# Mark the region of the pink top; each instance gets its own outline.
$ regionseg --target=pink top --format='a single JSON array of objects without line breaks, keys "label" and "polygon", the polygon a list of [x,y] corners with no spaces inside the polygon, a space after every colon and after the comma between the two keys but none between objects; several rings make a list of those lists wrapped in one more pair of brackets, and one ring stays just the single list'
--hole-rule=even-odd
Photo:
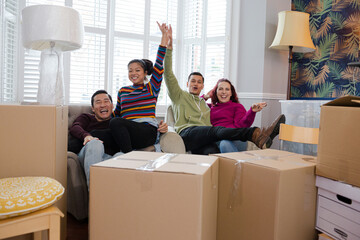
[{"label": "pink top", "polygon": [[255,118],[256,112],[253,112],[251,108],[247,112],[242,104],[230,101],[225,103],[218,103],[211,107],[210,118],[212,126],[221,126],[231,128],[245,128],[250,127],[253,123]]}]

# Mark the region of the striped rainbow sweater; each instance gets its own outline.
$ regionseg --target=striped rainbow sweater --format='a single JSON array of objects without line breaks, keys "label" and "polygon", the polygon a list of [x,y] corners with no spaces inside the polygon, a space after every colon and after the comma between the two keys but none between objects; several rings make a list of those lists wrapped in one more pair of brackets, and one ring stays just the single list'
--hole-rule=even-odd
[{"label": "striped rainbow sweater", "polygon": [[113,116],[120,117],[131,120],[135,120],[141,118],[150,118],[155,119],[155,113],[157,98],[160,91],[161,84],[163,79],[163,62],[166,51],[166,47],[159,46],[156,59],[151,77],[149,82],[141,86],[134,86],[134,85],[122,87],[119,91],[117,97],[117,102],[116,107],[113,113]]}]

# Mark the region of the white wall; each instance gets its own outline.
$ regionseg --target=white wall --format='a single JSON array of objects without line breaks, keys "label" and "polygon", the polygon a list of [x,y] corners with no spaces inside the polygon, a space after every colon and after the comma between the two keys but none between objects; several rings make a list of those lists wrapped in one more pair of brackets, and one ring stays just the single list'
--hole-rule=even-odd
[{"label": "white wall", "polygon": [[[261,114],[257,114],[254,125],[257,126],[267,126],[280,114],[281,110],[279,100],[286,98],[288,70],[288,52],[269,49],[275,35],[278,18],[277,16],[278,12],[291,9],[291,0],[242,0],[233,2],[232,31],[231,53],[230,78],[236,87],[241,103],[248,109],[252,103],[263,101],[268,102],[268,107],[263,110]],[[278,148],[278,143],[276,140],[274,147]]]},{"label": "white wall", "polygon": [[242,0],[233,2],[233,11],[232,24],[233,28],[231,32],[232,38],[230,54],[231,54],[230,79],[237,79],[236,83],[236,87],[241,97],[250,98],[281,99],[286,97],[286,89],[288,66],[288,52],[275,50],[269,48],[275,35],[277,24],[277,12],[291,9],[291,0]]}]

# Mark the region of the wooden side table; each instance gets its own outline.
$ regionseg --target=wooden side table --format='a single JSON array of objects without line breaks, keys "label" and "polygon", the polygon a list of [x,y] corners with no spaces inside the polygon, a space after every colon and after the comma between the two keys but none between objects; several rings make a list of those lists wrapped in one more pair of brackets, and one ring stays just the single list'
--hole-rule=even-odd
[{"label": "wooden side table", "polygon": [[41,231],[45,230],[49,230],[49,240],[60,240],[60,217],[64,217],[64,215],[56,206],[52,206],[42,210],[16,217],[0,220],[0,239],[12,237],[29,233],[34,233],[34,240],[41,240]]}]

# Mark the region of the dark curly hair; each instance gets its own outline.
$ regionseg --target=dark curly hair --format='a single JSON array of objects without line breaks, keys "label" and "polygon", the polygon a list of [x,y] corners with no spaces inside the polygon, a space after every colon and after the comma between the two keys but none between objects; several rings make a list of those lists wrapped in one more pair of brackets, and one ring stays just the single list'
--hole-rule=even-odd
[{"label": "dark curly hair", "polygon": [[211,91],[211,96],[212,94],[211,101],[213,105],[218,104],[219,100],[217,96],[217,91],[218,85],[222,82],[226,82],[230,84],[232,96],[230,97],[230,101],[237,103],[239,103],[238,97],[234,87],[231,82],[227,79],[225,78],[223,78],[219,79],[215,86]]},{"label": "dark curly hair", "polygon": [[151,75],[153,72],[153,64],[151,60],[145,59],[135,59],[131,60],[128,64],[128,69],[130,65],[130,64],[135,63],[139,63],[142,68],[143,68],[144,72],[146,71],[147,75]]}]

